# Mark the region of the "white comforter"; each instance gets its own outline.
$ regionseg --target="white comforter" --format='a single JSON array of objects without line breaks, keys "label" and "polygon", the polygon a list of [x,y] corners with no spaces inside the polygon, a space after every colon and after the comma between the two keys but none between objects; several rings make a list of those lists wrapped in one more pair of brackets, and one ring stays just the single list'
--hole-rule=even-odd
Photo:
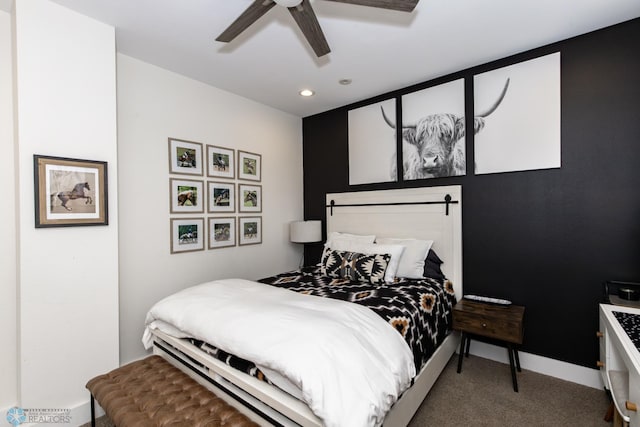
[{"label": "white comforter", "polygon": [[408,386],[415,375],[415,367],[411,351],[401,335],[379,316],[367,308],[356,304],[301,294],[295,292],[241,279],[230,279],[206,283],[183,290],[162,300],[153,306],[147,315],[143,342],[148,349],[152,344],[151,330],[158,328],[172,335],[190,336],[204,341],[233,354],[280,373],[301,389],[303,399],[326,426],[375,426],[381,424],[387,411]]}]

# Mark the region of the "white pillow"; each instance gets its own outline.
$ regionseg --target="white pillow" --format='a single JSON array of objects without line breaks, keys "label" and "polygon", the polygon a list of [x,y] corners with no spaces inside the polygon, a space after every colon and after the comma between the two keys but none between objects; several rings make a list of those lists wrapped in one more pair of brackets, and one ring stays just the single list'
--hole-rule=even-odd
[{"label": "white pillow", "polygon": [[330,243],[338,239],[351,241],[366,244],[370,244],[374,243],[376,235],[359,235],[346,233],[336,232],[330,232],[327,238],[326,242],[325,247],[332,247]]},{"label": "white pillow", "polygon": [[400,260],[397,272],[397,276],[407,278],[419,279],[423,278],[424,272],[425,260],[433,244],[433,240],[404,239],[390,238],[379,238],[375,241],[379,244],[388,245],[403,245],[405,249]]},{"label": "white pillow", "polygon": [[401,245],[386,245],[370,243],[365,243],[344,239],[336,239],[331,244],[330,248],[334,250],[360,253],[369,255],[374,254],[387,254],[391,255],[389,263],[385,272],[384,280],[388,283],[392,283],[396,277],[399,264],[405,247]]}]

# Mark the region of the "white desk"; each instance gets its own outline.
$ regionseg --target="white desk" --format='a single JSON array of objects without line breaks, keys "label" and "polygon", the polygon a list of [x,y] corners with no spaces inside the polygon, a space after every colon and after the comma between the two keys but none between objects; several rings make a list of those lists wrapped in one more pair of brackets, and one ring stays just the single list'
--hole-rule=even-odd
[{"label": "white desk", "polygon": [[640,427],[640,416],[637,409],[632,409],[636,406],[640,406],[640,353],[613,313],[615,311],[640,315],[640,309],[615,305],[600,304],[600,360],[599,364],[605,387],[612,393],[616,409],[625,421],[632,427]]}]

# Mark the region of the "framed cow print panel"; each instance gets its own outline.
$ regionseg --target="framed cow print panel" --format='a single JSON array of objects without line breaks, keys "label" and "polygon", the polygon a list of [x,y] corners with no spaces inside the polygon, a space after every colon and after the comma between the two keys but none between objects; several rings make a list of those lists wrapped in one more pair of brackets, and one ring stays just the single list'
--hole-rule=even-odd
[{"label": "framed cow print panel", "polygon": [[431,87],[402,96],[402,152],[403,180],[413,180],[466,175],[465,118],[464,78]]}]

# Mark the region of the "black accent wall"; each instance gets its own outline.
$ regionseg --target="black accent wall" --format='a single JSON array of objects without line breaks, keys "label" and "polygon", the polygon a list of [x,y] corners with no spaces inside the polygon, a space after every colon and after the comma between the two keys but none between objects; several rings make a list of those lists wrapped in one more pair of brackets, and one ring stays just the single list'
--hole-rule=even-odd
[{"label": "black accent wall", "polygon": [[[325,193],[394,188],[461,184],[463,193],[463,272],[465,293],[495,296],[526,306],[523,351],[593,368],[598,357],[598,344],[595,333],[598,328],[598,304],[602,298],[602,283],[606,280],[640,281],[640,18],[621,24],[469,69],[418,85],[303,119],[305,219],[325,219]],[[464,77],[468,90],[472,88],[473,75],[558,51],[561,55],[561,120],[562,168],[473,176],[473,134],[467,137],[467,176],[392,183],[348,186],[348,109]],[[318,246],[306,246],[304,258],[316,263],[322,249]],[[467,110],[472,103],[467,91]]]}]

